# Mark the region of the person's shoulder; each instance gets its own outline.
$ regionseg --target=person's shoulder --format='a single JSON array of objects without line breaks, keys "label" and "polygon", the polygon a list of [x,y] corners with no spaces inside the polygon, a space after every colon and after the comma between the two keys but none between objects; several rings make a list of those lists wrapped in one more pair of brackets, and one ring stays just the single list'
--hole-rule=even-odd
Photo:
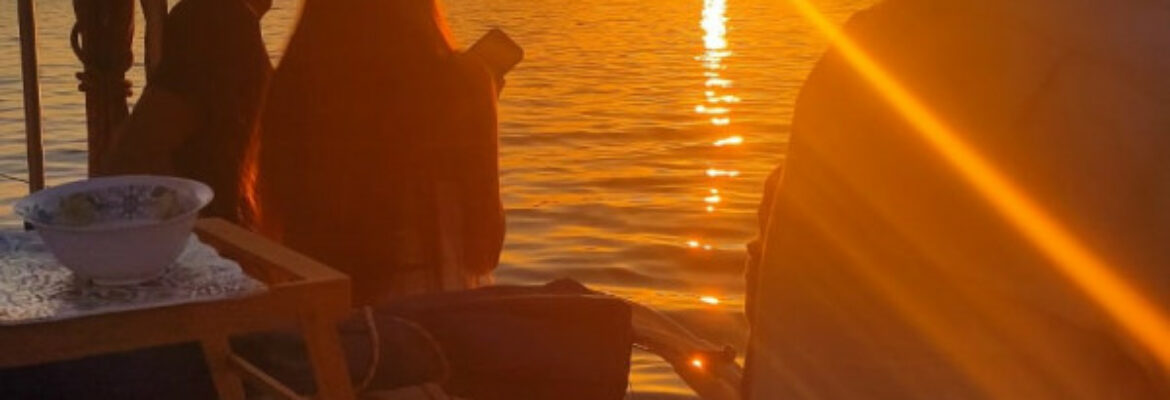
[{"label": "person's shoulder", "polygon": [[223,23],[257,22],[258,18],[245,1],[241,0],[183,0],[172,7],[168,13],[167,24],[187,24],[189,29],[198,29],[212,31],[223,29]]},{"label": "person's shoulder", "polygon": [[879,29],[919,29],[934,26],[945,26],[948,20],[964,13],[965,6],[963,1],[905,0],[886,0],[877,3],[852,15],[845,21],[844,26],[847,31],[853,31]]}]

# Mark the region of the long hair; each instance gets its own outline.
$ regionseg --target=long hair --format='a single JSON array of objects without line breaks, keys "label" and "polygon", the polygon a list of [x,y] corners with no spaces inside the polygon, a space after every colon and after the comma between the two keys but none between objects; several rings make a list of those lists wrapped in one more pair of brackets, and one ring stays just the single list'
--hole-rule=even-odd
[{"label": "long hair", "polygon": [[[253,195],[258,195],[259,229],[265,234],[354,276],[355,293],[359,297],[384,291],[393,274],[434,264],[437,216],[434,206],[434,179],[440,171],[441,146],[460,131],[449,122],[483,108],[491,118],[483,124],[494,142],[494,93],[485,89],[482,96],[473,95],[437,3],[433,0],[307,0],[300,22],[274,75],[263,117]],[[483,104],[470,105],[472,97],[487,99]]]},{"label": "long hair", "polygon": [[[269,163],[280,156],[276,150],[266,152],[262,150],[265,135],[270,149],[275,141],[293,140],[311,142],[330,140],[328,135],[305,132],[294,138],[287,138],[297,130],[291,119],[312,118],[330,120],[345,114],[350,105],[342,102],[362,104],[374,96],[384,102],[391,97],[386,111],[404,116],[418,115],[412,108],[425,109],[433,107],[414,107],[418,102],[409,99],[442,80],[434,74],[438,66],[454,55],[454,43],[438,0],[306,0],[273,79],[267,115],[262,117],[268,127],[252,143],[242,179],[246,200],[252,210],[251,225],[259,228],[265,213],[263,199],[259,174],[262,167],[261,153],[268,153]],[[332,99],[332,94],[346,99]],[[309,147],[318,147],[310,143],[304,144]]]},{"label": "long hair", "polygon": [[263,9],[250,9],[241,2],[233,0],[184,0],[173,7],[167,18],[163,41],[163,55],[155,79],[150,83],[182,96],[196,108],[202,125],[173,153],[175,173],[208,182],[218,192],[205,214],[246,223],[250,214],[245,185],[238,178],[249,169],[246,155],[255,135],[255,131],[272,68],[261,35],[258,15]]}]

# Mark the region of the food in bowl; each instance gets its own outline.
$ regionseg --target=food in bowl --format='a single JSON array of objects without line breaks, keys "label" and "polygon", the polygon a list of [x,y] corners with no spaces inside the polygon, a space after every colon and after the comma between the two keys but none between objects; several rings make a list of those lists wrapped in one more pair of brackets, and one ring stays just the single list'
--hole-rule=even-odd
[{"label": "food in bowl", "polygon": [[48,248],[59,261],[81,278],[89,279],[98,284],[133,284],[151,280],[163,274],[184,249],[200,210],[212,200],[213,192],[206,184],[178,177],[131,175],[87,179],[47,189],[25,197],[15,204],[15,212],[36,228]]}]

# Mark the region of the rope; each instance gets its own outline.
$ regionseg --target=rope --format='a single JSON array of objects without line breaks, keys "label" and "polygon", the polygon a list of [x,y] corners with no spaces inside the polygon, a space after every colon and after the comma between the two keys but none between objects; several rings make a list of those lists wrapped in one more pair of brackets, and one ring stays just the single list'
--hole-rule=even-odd
[{"label": "rope", "polygon": [[[76,21],[72,28],[69,36],[71,49],[83,66],[83,71],[75,74],[75,77],[79,80],[78,90],[82,92],[87,92],[96,87],[96,83],[97,79],[91,73],[85,72],[93,68],[84,48],[84,39],[81,30],[81,23]],[[123,77],[121,84],[125,97],[131,97],[133,84],[129,79]],[[119,84],[115,83],[110,86],[116,86]]]},{"label": "rope", "polygon": [[394,320],[415,331],[430,345],[440,365],[441,371],[439,382],[444,384],[449,381],[451,374],[451,367],[448,359],[441,345],[435,337],[421,325],[410,320],[395,316],[392,316]]},{"label": "rope", "polygon": [[363,392],[371,385],[381,361],[380,336],[374,318],[372,307],[367,306],[362,308],[366,325],[368,330],[372,355],[371,360],[364,377],[360,383],[354,390],[359,393]]},{"label": "rope", "polygon": [[0,178],[1,178],[13,181],[21,182],[27,184],[31,183],[30,182],[29,180],[25,178],[21,178],[16,176],[4,173],[0,173]]},{"label": "rope", "polygon": [[[381,340],[372,307],[368,306],[362,308],[363,315],[369,334],[372,356],[370,363],[361,382],[355,387],[355,391],[359,393],[364,392],[372,384],[381,361]],[[419,324],[407,319],[395,316],[390,316],[394,321],[401,324],[414,332],[428,344],[433,352],[441,370],[439,382],[445,383],[450,379],[451,367],[446,355],[441,345],[432,334]],[[428,390],[428,396],[432,395]]]}]

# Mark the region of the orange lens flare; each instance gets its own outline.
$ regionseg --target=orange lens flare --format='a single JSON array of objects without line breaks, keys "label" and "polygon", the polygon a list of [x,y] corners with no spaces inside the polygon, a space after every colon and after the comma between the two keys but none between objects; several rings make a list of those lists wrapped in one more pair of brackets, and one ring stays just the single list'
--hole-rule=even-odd
[{"label": "orange lens flare", "polygon": [[1157,307],[1115,273],[1103,259],[1094,253],[998,170],[925,105],[807,0],[789,0],[799,13],[827,37],[837,51],[915,127],[920,136],[944,157],[946,161],[1028,240],[1048,257],[1065,276],[1105,310],[1152,353],[1165,368],[1170,368],[1170,325]]}]

